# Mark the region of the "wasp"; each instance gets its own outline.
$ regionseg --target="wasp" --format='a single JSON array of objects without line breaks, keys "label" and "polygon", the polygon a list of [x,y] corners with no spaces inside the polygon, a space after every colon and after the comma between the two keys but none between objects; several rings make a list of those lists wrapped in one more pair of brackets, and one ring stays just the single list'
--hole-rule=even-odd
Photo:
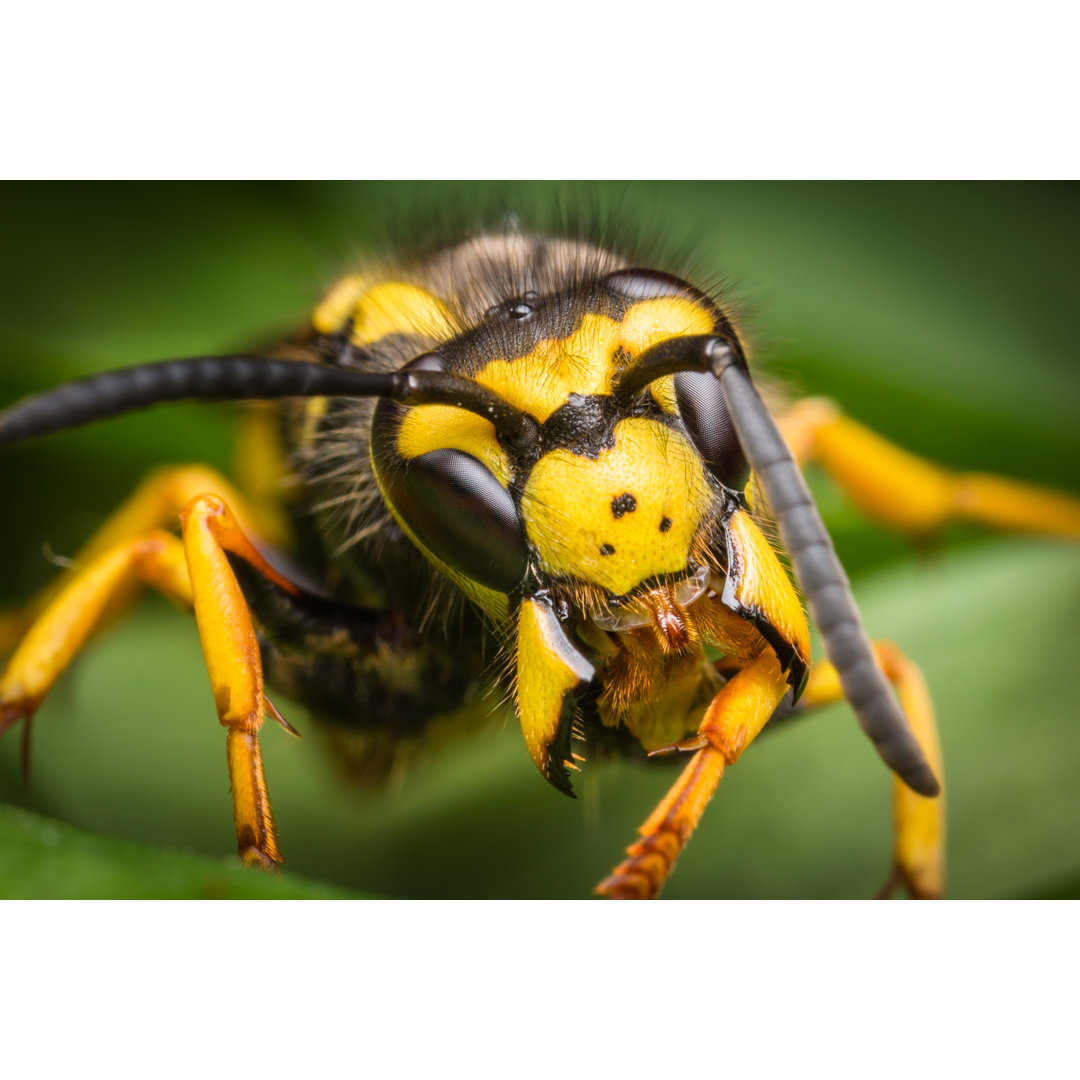
[{"label": "wasp", "polygon": [[[923,532],[955,519],[1080,537],[1077,501],[996,477],[949,473],[890,444],[820,400],[766,405],[750,373],[746,340],[725,300],[688,280],[586,240],[508,229],[345,276],[321,299],[303,331],[267,352],[169,360],[94,376],[16,404],[0,416],[0,443],[13,443],[166,401],[234,399],[259,402],[248,428],[273,482],[256,497],[205,466],[168,467],[153,474],[88,543],[53,587],[8,621],[13,654],[0,680],[0,734],[30,719],[77,653],[138,585],[149,585],[194,612],[226,751],[240,858],[268,870],[282,863],[259,734],[267,717],[292,730],[270,695],[296,699],[352,740],[358,772],[383,773],[399,746],[474,723],[506,701],[515,711],[526,751],[543,779],[566,796],[584,762],[611,752],[686,764],[597,892],[616,899],[657,897],[726,771],[772,720],[845,698],[894,777],[894,879],[918,897],[944,891],[943,771],[931,702],[917,667],[892,644],[869,641],[841,566],[799,470],[812,460],[825,468],[864,511],[899,530]],[[826,657],[812,661],[804,602],[821,633]]]}]

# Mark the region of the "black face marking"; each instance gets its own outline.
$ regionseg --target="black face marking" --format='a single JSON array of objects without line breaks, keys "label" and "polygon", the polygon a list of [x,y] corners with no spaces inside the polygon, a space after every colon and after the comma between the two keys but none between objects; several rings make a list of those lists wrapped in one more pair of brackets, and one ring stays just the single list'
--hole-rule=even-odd
[{"label": "black face marking", "polygon": [[660,533],[665,533],[669,531],[672,525],[672,519],[666,516],[661,519],[659,527]]},{"label": "black face marking", "polygon": [[600,554],[603,556],[609,556],[614,554],[616,550],[614,546],[609,543],[604,543],[600,549]]},{"label": "black face marking", "polygon": [[513,360],[534,350],[541,341],[566,338],[578,329],[585,314],[593,313],[621,321],[629,309],[641,301],[668,296],[681,296],[700,305],[713,317],[718,332],[735,340],[727,319],[703,293],[679,279],[651,271],[626,270],[580,283],[571,289],[554,293],[527,291],[490,307],[483,322],[440,346],[447,356],[448,370],[463,374],[473,374],[494,358]]},{"label": "black face marking", "polygon": [[544,452],[559,448],[567,448],[579,455],[595,459],[601,451],[614,446],[614,429],[621,417],[611,397],[570,394],[565,403],[556,410],[541,427],[541,444]]},{"label": "black face marking", "polygon": [[621,518],[624,514],[632,512],[636,510],[637,504],[635,496],[632,493],[626,492],[612,499],[611,506],[611,511],[614,518]]}]

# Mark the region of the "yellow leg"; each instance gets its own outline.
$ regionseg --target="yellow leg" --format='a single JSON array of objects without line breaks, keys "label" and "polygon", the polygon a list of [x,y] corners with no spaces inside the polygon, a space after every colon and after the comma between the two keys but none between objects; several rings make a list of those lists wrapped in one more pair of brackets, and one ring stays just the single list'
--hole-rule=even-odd
[{"label": "yellow leg", "polygon": [[119,540],[68,574],[58,594],[46,605],[0,677],[0,735],[22,718],[29,720],[62,673],[106,615],[117,595],[129,592],[138,583],[147,583],[181,603],[193,605],[219,719],[228,728],[227,749],[239,850],[245,862],[270,867],[280,860],[257,736],[266,711],[278,716],[265,697],[261,664],[252,620],[225,553],[238,554],[281,588],[294,593],[297,589],[270,567],[249,542],[221,497],[204,493],[191,499],[182,512],[183,542],[160,529]]},{"label": "yellow leg", "polygon": [[734,763],[763,727],[789,688],[785,675],[772,649],[766,649],[750,664],[731,678],[712,701],[694,737],[667,749],[696,750],[680,777],[639,831],[642,839],[627,847],[627,858],[594,890],[600,895],[618,899],[655,899],[689,839],[723,775],[726,766]]},{"label": "yellow leg", "polygon": [[9,655],[15,648],[28,631],[33,622],[32,614],[29,609],[20,609],[0,612],[0,658]]},{"label": "yellow leg", "polygon": [[[0,657],[10,654],[48,604],[74,577],[78,568],[85,566],[123,541],[142,537],[153,530],[174,525],[181,511],[195,496],[207,491],[217,492],[233,510],[248,535],[267,535],[255,527],[256,514],[228,480],[215,470],[203,465],[190,464],[163,467],[150,473],[131,496],[115,511],[72,560],[76,569],[66,571],[21,610],[0,613]],[[111,599],[110,610],[121,609],[131,590],[118,587]]]},{"label": "yellow leg", "polygon": [[798,403],[778,420],[782,431],[799,463],[818,462],[866,514],[888,526],[913,535],[924,535],[951,521],[966,520],[1008,530],[1042,533],[1080,539],[1080,498],[996,476],[977,473],[954,473],[904,450],[840,413],[834,404],[821,399],[808,399]]},{"label": "yellow leg", "polygon": [[[945,881],[945,794],[928,799],[915,793],[897,778],[893,779],[894,825],[893,873],[883,894],[898,880],[903,882],[913,897],[926,899],[937,898],[943,894]],[[895,688],[911,727],[939,780],[944,784],[943,766],[932,703],[924,680],[917,666],[891,642],[874,642],[875,652],[884,672]],[[823,661],[813,666],[800,705],[815,707],[843,700],[843,695],[835,669],[831,663]]]},{"label": "yellow leg", "polygon": [[142,535],[152,529],[173,525],[181,512],[195,497],[205,492],[213,492],[225,500],[248,535],[258,535],[254,515],[246,501],[229,481],[214,469],[198,464],[161,467],[148,474],[136,490],[103,525],[73,560],[80,565],[123,540]]}]

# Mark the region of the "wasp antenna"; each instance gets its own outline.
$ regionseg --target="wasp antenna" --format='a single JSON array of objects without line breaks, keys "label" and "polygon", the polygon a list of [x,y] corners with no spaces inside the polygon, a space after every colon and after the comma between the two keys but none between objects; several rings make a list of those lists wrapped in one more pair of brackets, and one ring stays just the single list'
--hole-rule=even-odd
[{"label": "wasp antenna", "polygon": [[379,394],[409,405],[424,404],[439,404],[454,405],[471,411],[489,420],[500,434],[519,452],[532,448],[540,442],[541,435],[539,422],[530,414],[516,408],[493,391],[477,382],[449,372],[420,369],[395,372],[389,377],[396,382],[392,392]]},{"label": "wasp antenna", "polygon": [[718,377],[740,441],[765,494],[823,640],[827,654],[837,670],[844,693],[862,727],[887,765],[913,790],[928,797],[939,794],[941,788],[875,658],[846,577],[801,472],[776,425],[745,370],[719,349],[713,352],[712,370]]},{"label": "wasp antenna", "polygon": [[78,426],[161,403],[191,399],[202,400],[253,399],[310,395],[313,375],[322,366],[254,356],[233,355],[168,360],[102,373],[69,383],[23,400],[0,415],[0,444],[8,444]]},{"label": "wasp antenna", "polygon": [[731,362],[737,362],[745,366],[745,361],[729,342],[715,335],[695,335],[668,339],[643,352],[634,364],[620,372],[614,380],[613,394],[617,400],[625,401],[633,398],[652,382],[665,376],[687,371],[709,372],[713,370],[714,358],[726,352],[731,354]]},{"label": "wasp antenna", "polygon": [[72,428],[157,404],[185,400],[264,400],[288,397],[387,397],[408,405],[435,403],[455,405],[488,418],[500,433],[517,447],[533,446],[540,438],[537,421],[478,383],[448,372],[420,370],[384,373],[358,372],[313,362],[242,355],[231,355],[160,361],[87,377],[25,399],[0,414],[0,445],[10,444]]}]

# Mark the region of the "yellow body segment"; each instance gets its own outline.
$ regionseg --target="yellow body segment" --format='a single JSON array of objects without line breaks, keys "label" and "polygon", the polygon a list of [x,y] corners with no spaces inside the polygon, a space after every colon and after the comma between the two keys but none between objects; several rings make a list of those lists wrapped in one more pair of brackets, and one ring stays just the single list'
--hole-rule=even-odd
[{"label": "yellow body segment", "polygon": [[400,281],[376,282],[366,275],[351,275],[338,282],[313,313],[312,324],[317,331],[324,334],[335,334],[351,322],[350,340],[354,346],[363,347],[395,334],[419,335],[438,341],[451,337],[458,329],[447,306],[432,293],[414,284]]},{"label": "yellow body segment", "polygon": [[[523,495],[527,533],[548,572],[582,578],[621,597],[651,576],[684,573],[695,536],[713,501],[698,454],[682,435],[652,420],[636,418],[620,421],[615,432],[615,445],[592,459],[561,449],[548,453],[534,466]],[[618,513],[620,505],[629,506],[632,498],[634,509]]]}]

